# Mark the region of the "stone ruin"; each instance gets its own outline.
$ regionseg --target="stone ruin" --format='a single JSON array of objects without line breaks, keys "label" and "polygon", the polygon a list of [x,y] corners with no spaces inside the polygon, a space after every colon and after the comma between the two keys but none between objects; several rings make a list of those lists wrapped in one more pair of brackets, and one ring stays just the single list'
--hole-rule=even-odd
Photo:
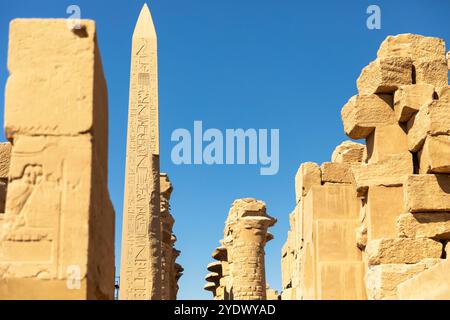
[{"label": "stone ruin", "polygon": [[217,262],[210,263],[207,268],[209,272],[205,278],[207,282],[204,289],[212,292],[215,300],[257,300],[278,299],[278,293],[267,286],[265,274],[265,246],[267,242],[273,239],[273,235],[268,232],[268,228],[276,223],[276,219],[269,216],[266,212],[266,206],[264,202],[249,198],[234,200],[226,220],[224,231],[224,238],[220,241],[222,245],[215,249],[212,256]]},{"label": "stone ruin", "polygon": [[[108,121],[108,106],[106,85],[97,44],[96,27],[93,21],[83,19],[81,33],[68,29],[66,20],[17,19],[11,22],[10,29],[8,64],[9,74],[5,94],[5,134],[11,145],[10,149],[9,170],[2,168],[2,192],[4,192],[6,171],[8,179],[5,206],[0,225],[0,299],[112,299],[114,291],[114,237],[115,215],[107,187]],[[3,149],[2,156],[6,157],[8,147]]]},{"label": "stone ruin", "polygon": [[[345,132],[352,139],[365,139],[365,144],[345,140],[333,151],[330,161],[320,165],[310,162],[301,164],[295,177],[296,207],[289,216],[290,230],[282,252],[282,299],[450,299],[450,96],[448,78],[449,62],[442,39],[407,34],[388,37],[381,45],[376,60],[364,68],[357,82],[358,94],[350,99],[341,112]],[[114,299],[114,241],[115,213],[108,193],[108,112],[107,89],[97,42],[95,22],[81,19],[81,29],[68,29],[66,20],[40,19],[18,19],[11,22],[8,61],[9,76],[5,93],[5,131],[8,142],[0,144],[0,299]],[[127,224],[124,233],[122,299],[175,299],[183,269],[176,261],[180,253],[174,246],[176,238],[173,232],[174,219],[170,211],[170,199],[173,188],[166,173],[159,173],[159,153],[156,56],[156,35],[148,8],[144,7],[133,36],[133,52],[138,52],[139,59],[132,60],[127,158],[127,186],[124,220]],[[279,299],[280,295],[268,286],[265,275],[265,244],[274,237],[267,230],[277,221],[268,215],[264,202],[249,198],[236,200],[229,211],[221,244],[211,255],[216,261],[209,264],[205,289],[212,292],[215,300],[250,300]],[[140,148],[144,140],[152,148]],[[148,117],[140,118],[144,111]]]},{"label": "stone ruin", "polygon": [[345,132],[351,139],[365,139],[365,145],[349,141],[344,142],[335,149],[329,162],[320,165],[310,162],[301,164],[295,178],[296,206],[290,216],[290,230],[282,252],[282,299],[450,299],[450,263],[449,256],[450,224],[450,88],[448,84],[449,63],[446,58],[444,40],[410,34],[387,37],[378,50],[377,59],[364,68],[357,81],[358,95],[351,97],[341,112]]},{"label": "stone ruin", "polygon": [[[97,42],[95,22],[81,19],[79,29],[69,29],[65,19],[16,19],[11,22],[8,61],[9,76],[5,96],[5,131],[8,142],[0,144],[0,299],[113,299],[115,286],[114,234],[115,214],[107,189],[108,163],[108,108],[107,89]],[[175,261],[180,252],[173,247],[176,239],[172,231],[174,220],[170,212],[170,198],[173,188],[166,173],[160,175],[158,166],[157,192],[158,198],[156,211],[158,238],[153,240],[159,245],[160,262],[156,267],[160,276],[158,299],[176,299],[178,283],[184,269]],[[149,27],[149,12],[143,8],[145,21],[141,21],[141,26]],[[141,85],[136,95],[143,96],[147,87]],[[149,274],[142,274],[142,280],[149,282],[151,278]],[[139,132],[129,129],[133,140]],[[136,150],[132,148],[126,152],[128,158]],[[157,126],[148,130],[157,133]],[[140,229],[134,229],[136,237]],[[141,61],[146,57],[142,53]]]}]

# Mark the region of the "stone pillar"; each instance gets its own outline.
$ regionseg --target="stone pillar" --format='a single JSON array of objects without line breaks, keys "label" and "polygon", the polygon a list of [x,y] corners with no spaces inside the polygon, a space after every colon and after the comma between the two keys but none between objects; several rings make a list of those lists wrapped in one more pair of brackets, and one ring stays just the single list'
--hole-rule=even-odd
[{"label": "stone pillar", "polygon": [[269,227],[275,224],[275,219],[266,214],[266,206],[262,201],[258,201],[254,199],[239,199],[234,202],[227,219],[227,226],[224,234],[231,238],[226,245],[228,248],[229,260],[233,262],[231,270],[231,274],[233,283],[232,292],[232,300],[266,300],[265,259],[265,252],[264,248],[267,240],[267,231]]},{"label": "stone pillar", "polygon": [[157,39],[149,8],[144,5],[135,27],[132,43],[132,52],[127,140],[127,148],[122,237],[121,280],[119,295],[120,300],[162,300],[162,286],[160,196],[160,186],[158,110],[157,67]]},{"label": "stone pillar", "polygon": [[8,68],[10,72],[6,88],[5,101],[5,132],[12,145],[4,222],[0,231],[0,299],[113,299],[114,289],[114,212],[107,189],[108,119],[107,91],[97,44],[95,22],[82,19],[80,29],[69,29],[66,20],[34,19],[18,19],[11,22],[10,29]]}]

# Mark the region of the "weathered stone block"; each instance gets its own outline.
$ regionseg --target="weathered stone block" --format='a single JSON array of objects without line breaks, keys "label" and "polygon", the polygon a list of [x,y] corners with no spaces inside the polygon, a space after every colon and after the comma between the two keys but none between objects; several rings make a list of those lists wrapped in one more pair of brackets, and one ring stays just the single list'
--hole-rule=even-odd
[{"label": "weathered stone block", "polygon": [[445,43],[443,39],[432,37],[428,37],[416,34],[406,33],[408,34],[401,34],[393,36],[388,36],[382,43],[377,53],[378,58],[397,57],[409,57],[414,60],[426,58],[431,60],[436,59],[441,59],[445,57]]},{"label": "weathered stone block", "polygon": [[450,300],[450,259],[445,259],[432,267],[416,275],[410,279],[398,285],[398,293],[399,299],[406,300]]},{"label": "weathered stone block", "polygon": [[412,264],[417,263],[423,259],[430,258],[440,258],[442,253],[442,243],[430,239],[422,238],[418,239],[402,238],[398,238],[396,239],[378,239],[369,241],[366,247],[366,251],[368,260],[368,265],[393,264]]},{"label": "weathered stone block", "polygon": [[356,187],[358,194],[364,194],[367,190],[368,187],[377,185],[390,186],[397,186],[402,185],[406,175],[413,174],[413,164],[412,155],[409,153],[402,153],[402,154],[387,156],[382,160],[376,163],[367,164],[363,164],[359,166],[352,166],[352,169]]},{"label": "weathered stone block", "polygon": [[434,173],[450,173],[450,136],[444,135],[440,135],[438,136],[428,136],[422,148],[418,153],[419,165],[419,174]]},{"label": "weathered stone block", "polygon": [[399,86],[412,84],[413,79],[412,74],[413,68],[412,59],[408,57],[389,57],[387,58],[379,58],[372,62],[362,70],[361,74],[357,80],[357,86],[359,94],[389,93],[393,93]]},{"label": "weathered stone block", "polygon": [[417,84],[430,84],[436,87],[448,86],[448,72],[447,59],[443,58],[433,60],[426,59],[414,61],[415,73],[415,80]]},{"label": "weathered stone block", "polygon": [[394,96],[394,109],[396,117],[399,122],[407,122],[420,108],[426,104],[430,103],[433,99],[434,90],[434,86],[429,84],[414,84],[412,85],[401,86],[395,93]]},{"label": "weathered stone block", "polygon": [[420,109],[407,123],[408,142],[409,150],[413,152],[419,151],[422,147],[428,135],[450,135],[450,103],[446,103],[438,100],[434,100]]},{"label": "weathered stone block", "polygon": [[334,220],[325,219],[327,220],[318,220],[315,222],[316,246],[316,258],[318,262],[329,261],[357,261],[361,260],[361,252],[356,245],[355,231],[359,224],[358,220],[355,219],[349,220],[338,219]]},{"label": "weathered stone block", "polygon": [[337,163],[361,163],[364,159],[365,145],[351,141],[343,141],[340,145],[336,147],[332,154],[332,158],[331,161]]},{"label": "weathered stone block", "polygon": [[397,122],[393,108],[393,95],[375,94],[371,94],[369,95],[361,95],[353,96],[343,108],[342,107],[341,114],[345,132],[351,139],[360,139],[365,138],[373,131],[375,127],[398,123]]},{"label": "weathered stone block", "polygon": [[441,103],[450,103],[450,86],[448,85],[438,88],[436,88],[436,95],[438,99]]},{"label": "weathered stone block", "polygon": [[407,212],[419,212],[442,211],[450,211],[450,176],[438,174],[427,174],[423,175],[409,175],[406,179],[404,189],[404,199]]},{"label": "weathered stone block", "polygon": [[322,179],[323,183],[329,182],[330,183],[345,183],[349,184],[353,182],[352,172],[350,168],[350,165],[345,163],[326,162],[321,165]]},{"label": "weathered stone block", "polygon": [[414,264],[386,264],[371,266],[368,267],[366,274],[366,284],[368,299],[375,300],[393,300],[398,299],[397,288],[398,285],[406,280],[411,278],[417,274],[433,266],[441,261],[441,259],[426,259]]},{"label": "weathered stone block", "polygon": [[432,238],[442,240],[450,240],[450,212],[440,213],[434,212],[432,213],[405,213],[400,215],[397,222],[397,231],[399,237],[416,238]]},{"label": "weathered stone block", "polygon": [[5,91],[5,123],[6,135],[12,142],[9,172],[9,181],[3,227],[0,233],[0,299],[113,299],[114,288],[114,212],[107,188],[108,111],[106,86],[96,41],[95,25],[93,21],[81,20],[81,30],[69,30],[66,20],[18,19],[11,22],[8,64],[10,74]]},{"label": "weathered stone block", "polygon": [[296,202],[298,203],[302,197],[306,196],[309,190],[312,186],[321,184],[321,172],[320,167],[318,164],[311,162],[307,162],[301,164],[296,174],[295,179],[295,184]]},{"label": "weathered stone block", "polygon": [[0,143],[0,179],[7,179],[9,170],[11,151],[11,144],[8,142],[3,142],[5,143]]},{"label": "weathered stone block", "polygon": [[408,145],[407,135],[403,128],[396,124],[390,125],[377,127],[366,139],[368,163],[376,163],[379,161],[387,159],[390,156],[397,154],[405,153],[409,154]]},{"label": "weathered stone block", "polygon": [[341,261],[337,262],[319,262],[317,299],[324,300],[362,300],[366,299],[364,284],[364,264],[361,262],[346,262]]},{"label": "weathered stone block", "polygon": [[403,196],[403,187],[370,186],[368,191],[366,208],[367,232],[368,240],[383,238],[394,238],[397,236],[396,223],[399,216],[404,211]]}]

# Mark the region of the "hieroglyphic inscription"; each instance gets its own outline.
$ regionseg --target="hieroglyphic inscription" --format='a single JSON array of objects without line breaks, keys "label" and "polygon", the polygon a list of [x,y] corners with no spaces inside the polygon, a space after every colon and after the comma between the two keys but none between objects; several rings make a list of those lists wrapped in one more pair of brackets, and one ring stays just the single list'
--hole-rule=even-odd
[{"label": "hieroglyphic inscription", "polygon": [[[159,203],[155,204],[152,199],[156,190],[159,200],[159,163],[154,163],[159,155],[158,126],[157,76],[156,57],[156,44],[145,38],[139,38],[133,40],[133,48],[130,87],[130,100],[128,128],[126,177],[124,211],[126,215],[122,247],[126,249],[122,261],[122,274],[120,295],[122,299],[153,299],[158,298],[158,278],[160,278],[160,257],[159,226]],[[154,181],[157,176],[158,182]]]}]

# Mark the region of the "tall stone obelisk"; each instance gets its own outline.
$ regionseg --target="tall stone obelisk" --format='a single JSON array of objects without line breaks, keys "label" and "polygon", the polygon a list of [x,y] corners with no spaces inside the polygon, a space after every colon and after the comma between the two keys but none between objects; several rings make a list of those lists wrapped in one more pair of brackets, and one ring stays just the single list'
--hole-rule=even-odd
[{"label": "tall stone obelisk", "polygon": [[160,211],[160,186],[158,110],[157,59],[157,38],[149,8],[144,4],[135,27],[132,40],[132,47],[127,142],[125,184],[120,282],[119,300],[161,300],[161,234]]}]

